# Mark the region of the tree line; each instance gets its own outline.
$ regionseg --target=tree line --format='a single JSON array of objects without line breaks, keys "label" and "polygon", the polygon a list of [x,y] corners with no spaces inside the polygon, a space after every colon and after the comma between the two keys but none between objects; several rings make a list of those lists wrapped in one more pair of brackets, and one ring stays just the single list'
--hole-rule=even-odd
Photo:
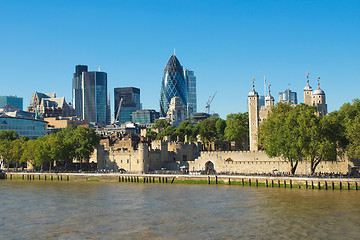
[{"label": "tree line", "polygon": [[192,124],[189,120],[183,122],[177,127],[171,126],[167,120],[161,119],[156,120],[154,125],[151,130],[148,130],[146,136],[158,140],[163,140],[165,136],[169,136],[173,142],[179,139],[179,141],[184,141],[186,135],[189,142],[197,141],[199,137],[202,142],[206,144],[212,142],[224,140],[233,141],[237,141],[245,148],[248,142],[249,132],[248,113],[243,113],[229,114],[226,118],[226,120],[216,117],[208,118],[196,124]]},{"label": "tree line", "polygon": [[72,127],[68,127],[57,133],[52,133],[31,141],[28,137],[20,137],[14,130],[0,131],[0,154],[6,162],[8,166],[23,167],[26,162],[33,165],[36,170],[43,170],[45,165],[51,172],[55,162],[58,168],[68,169],[75,158],[80,164],[84,163],[88,163],[90,157],[95,148],[100,142],[100,136],[96,133],[94,129],[86,127],[79,127],[75,129]]},{"label": "tree line", "polygon": [[311,174],[314,174],[318,165],[323,161],[335,161],[346,154],[350,158],[360,158],[360,100],[356,99],[351,103],[346,103],[338,110],[322,116],[318,116],[316,106],[310,106],[303,104],[292,106],[286,103],[279,103],[274,106],[269,114],[260,126],[258,135],[259,139],[259,143],[261,147],[269,157],[279,157],[289,162],[291,167],[291,173],[294,175],[299,162],[306,161],[310,163]]}]

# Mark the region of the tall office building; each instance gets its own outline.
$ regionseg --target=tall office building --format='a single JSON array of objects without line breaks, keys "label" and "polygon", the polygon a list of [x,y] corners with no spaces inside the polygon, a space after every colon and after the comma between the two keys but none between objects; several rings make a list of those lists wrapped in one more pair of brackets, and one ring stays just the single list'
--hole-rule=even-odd
[{"label": "tall office building", "polygon": [[107,93],[107,72],[94,71],[92,72],[83,72],[82,75],[82,118],[87,122],[103,125],[108,124],[108,119],[109,120],[107,108],[108,108]]},{"label": "tall office building", "polygon": [[84,65],[76,65],[75,72],[72,81],[72,85],[73,107],[75,108],[75,112],[76,116],[83,119],[88,123],[92,123],[102,125],[109,124],[110,121],[108,100],[107,93],[107,73],[99,71],[88,71],[88,66]]},{"label": "tall office building", "polygon": [[160,117],[166,117],[170,102],[173,97],[178,97],[180,98],[185,109],[187,109],[188,99],[188,92],[187,83],[184,76],[183,69],[175,55],[172,55],[169,59],[164,70],[161,86],[160,99]]},{"label": "tall office building", "polygon": [[145,110],[137,110],[137,111],[132,113],[132,121],[135,123],[141,124],[145,124],[154,123],[156,119],[160,118],[159,117],[159,112],[156,111],[151,109],[147,109]]},{"label": "tall office building", "polygon": [[284,91],[285,92],[280,92],[279,95],[279,102],[283,102],[290,103],[291,105],[295,104],[296,106],[297,102],[297,94],[296,92],[292,92],[289,88]]},{"label": "tall office building", "polygon": [[20,110],[23,110],[23,98],[22,98],[15,96],[0,96],[0,108],[2,108],[8,105],[12,105],[11,106],[16,108]]},{"label": "tall office building", "polygon": [[135,112],[141,108],[140,99],[140,90],[139,88],[131,87],[125,87],[121,88],[115,88],[114,91],[114,118],[116,118],[119,108],[119,104],[121,100],[122,99],[123,99],[118,119],[115,119],[115,121],[117,120],[121,124],[127,122],[132,122],[132,113]]},{"label": "tall office building", "polygon": [[196,86],[196,76],[194,75],[194,71],[188,70],[189,69],[184,69],[184,76],[186,80],[187,86],[188,95],[187,114],[187,118],[190,118],[191,114],[197,112],[197,105]]},{"label": "tall office building", "polygon": [[72,103],[75,110],[75,115],[78,117],[83,118],[82,99],[82,73],[84,72],[88,72],[88,66],[84,65],[77,65],[75,68],[75,72],[72,81]]}]

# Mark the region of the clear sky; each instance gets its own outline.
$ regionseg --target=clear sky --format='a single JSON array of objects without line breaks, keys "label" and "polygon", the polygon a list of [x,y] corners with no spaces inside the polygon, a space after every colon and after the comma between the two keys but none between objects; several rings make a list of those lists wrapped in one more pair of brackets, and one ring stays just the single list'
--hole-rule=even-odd
[{"label": "clear sky", "polygon": [[165,65],[176,47],[176,55],[183,66],[194,71],[197,78],[198,111],[203,113],[208,97],[218,91],[211,107],[211,111],[218,112],[223,119],[227,114],[247,111],[247,95],[251,88],[251,79],[256,78],[256,90],[262,94],[264,74],[267,80],[272,86],[272,94],[278,102],[278,93],[285,90],[289,85],[291,90],[298,92],[298,101],[303,102],[303,89],[306,84],[306,72],[311,72],[310,84],[315,89],[317,76],[321,77],[321,88],[325,91],[329,111],[337,110],[344,103],[359,97],[360,83],[360,0],[336,1],[291,0],[277,1],[213,1],[209,0],[171,1],[167,0],[161,1],[116,1],[78,1],[74,0],[62,1],[32,1],[0,0],[0,76],[1,82],[0,95],[16,95],[24,98],[24,109],[29,105],[31,94],[35,92],[56,92],[58,97],[65,96],[69,103],[72,99],[72,78],[75,65],[82,64],[88,65],[90,70],[97,70],[101,63],[101,70],[108,73],[108,88],[113,106],[113,88],[118,87],[126,87],[133,86],[141,89],[141,100],[144,109],[149,108],[159,110],[160,85]]}]

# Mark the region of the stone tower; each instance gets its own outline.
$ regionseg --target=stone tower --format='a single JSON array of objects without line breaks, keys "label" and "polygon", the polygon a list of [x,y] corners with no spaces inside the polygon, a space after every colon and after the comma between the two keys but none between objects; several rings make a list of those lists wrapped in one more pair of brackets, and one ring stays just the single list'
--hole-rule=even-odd
[{"label": "stone tower", "polygon": [[249,120],[249,124],[250,144],[250,151],[257,151],[258,149],[258,136],[259,116],[259,96],[257,92],[256,92],[254,88],[254,83],[252,86],[253,88],[251,92],[249,92],[248,97]]},{"label": "stone tower", "polygon": [[318,110],[317,114],[320,115],[326,115],[327,113],[327,106],[326,102],[325,93],[320,87],[320,82],[319,84],[320,77],[318,77],[318,87],[312,94],[312,103],[311,105],[317,106],[317,110]]},{"label": "stone tower", "polygon": [[313,89],[312,88],[309,84],[309,75],[311,74],[307,73],[307,84],[304,89],[303,92],[304,90],[304,104],[308,105],[312,105],[312,93]]},{"label": "stone tower", "polygon": [[275,103],[274,97],[271,95],[270,90],[271,85],[269,85],[268,95],[265,97],[265,108],[272,108],[270,107],[274,106],[274,101]]}]

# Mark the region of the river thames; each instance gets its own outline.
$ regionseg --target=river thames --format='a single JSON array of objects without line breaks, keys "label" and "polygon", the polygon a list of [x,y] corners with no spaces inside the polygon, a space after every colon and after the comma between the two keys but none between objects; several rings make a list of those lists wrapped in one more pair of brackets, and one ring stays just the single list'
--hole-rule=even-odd
[{"label": "river thames", "polygon": [[148,184],[134,183],[67,182],[36,182],[8,181],[2,180],[0,184],[1,201],[0,208],[0,239],[360,239],[360,192],[352,191],[341,191],[246,187],[238,186]]}]

